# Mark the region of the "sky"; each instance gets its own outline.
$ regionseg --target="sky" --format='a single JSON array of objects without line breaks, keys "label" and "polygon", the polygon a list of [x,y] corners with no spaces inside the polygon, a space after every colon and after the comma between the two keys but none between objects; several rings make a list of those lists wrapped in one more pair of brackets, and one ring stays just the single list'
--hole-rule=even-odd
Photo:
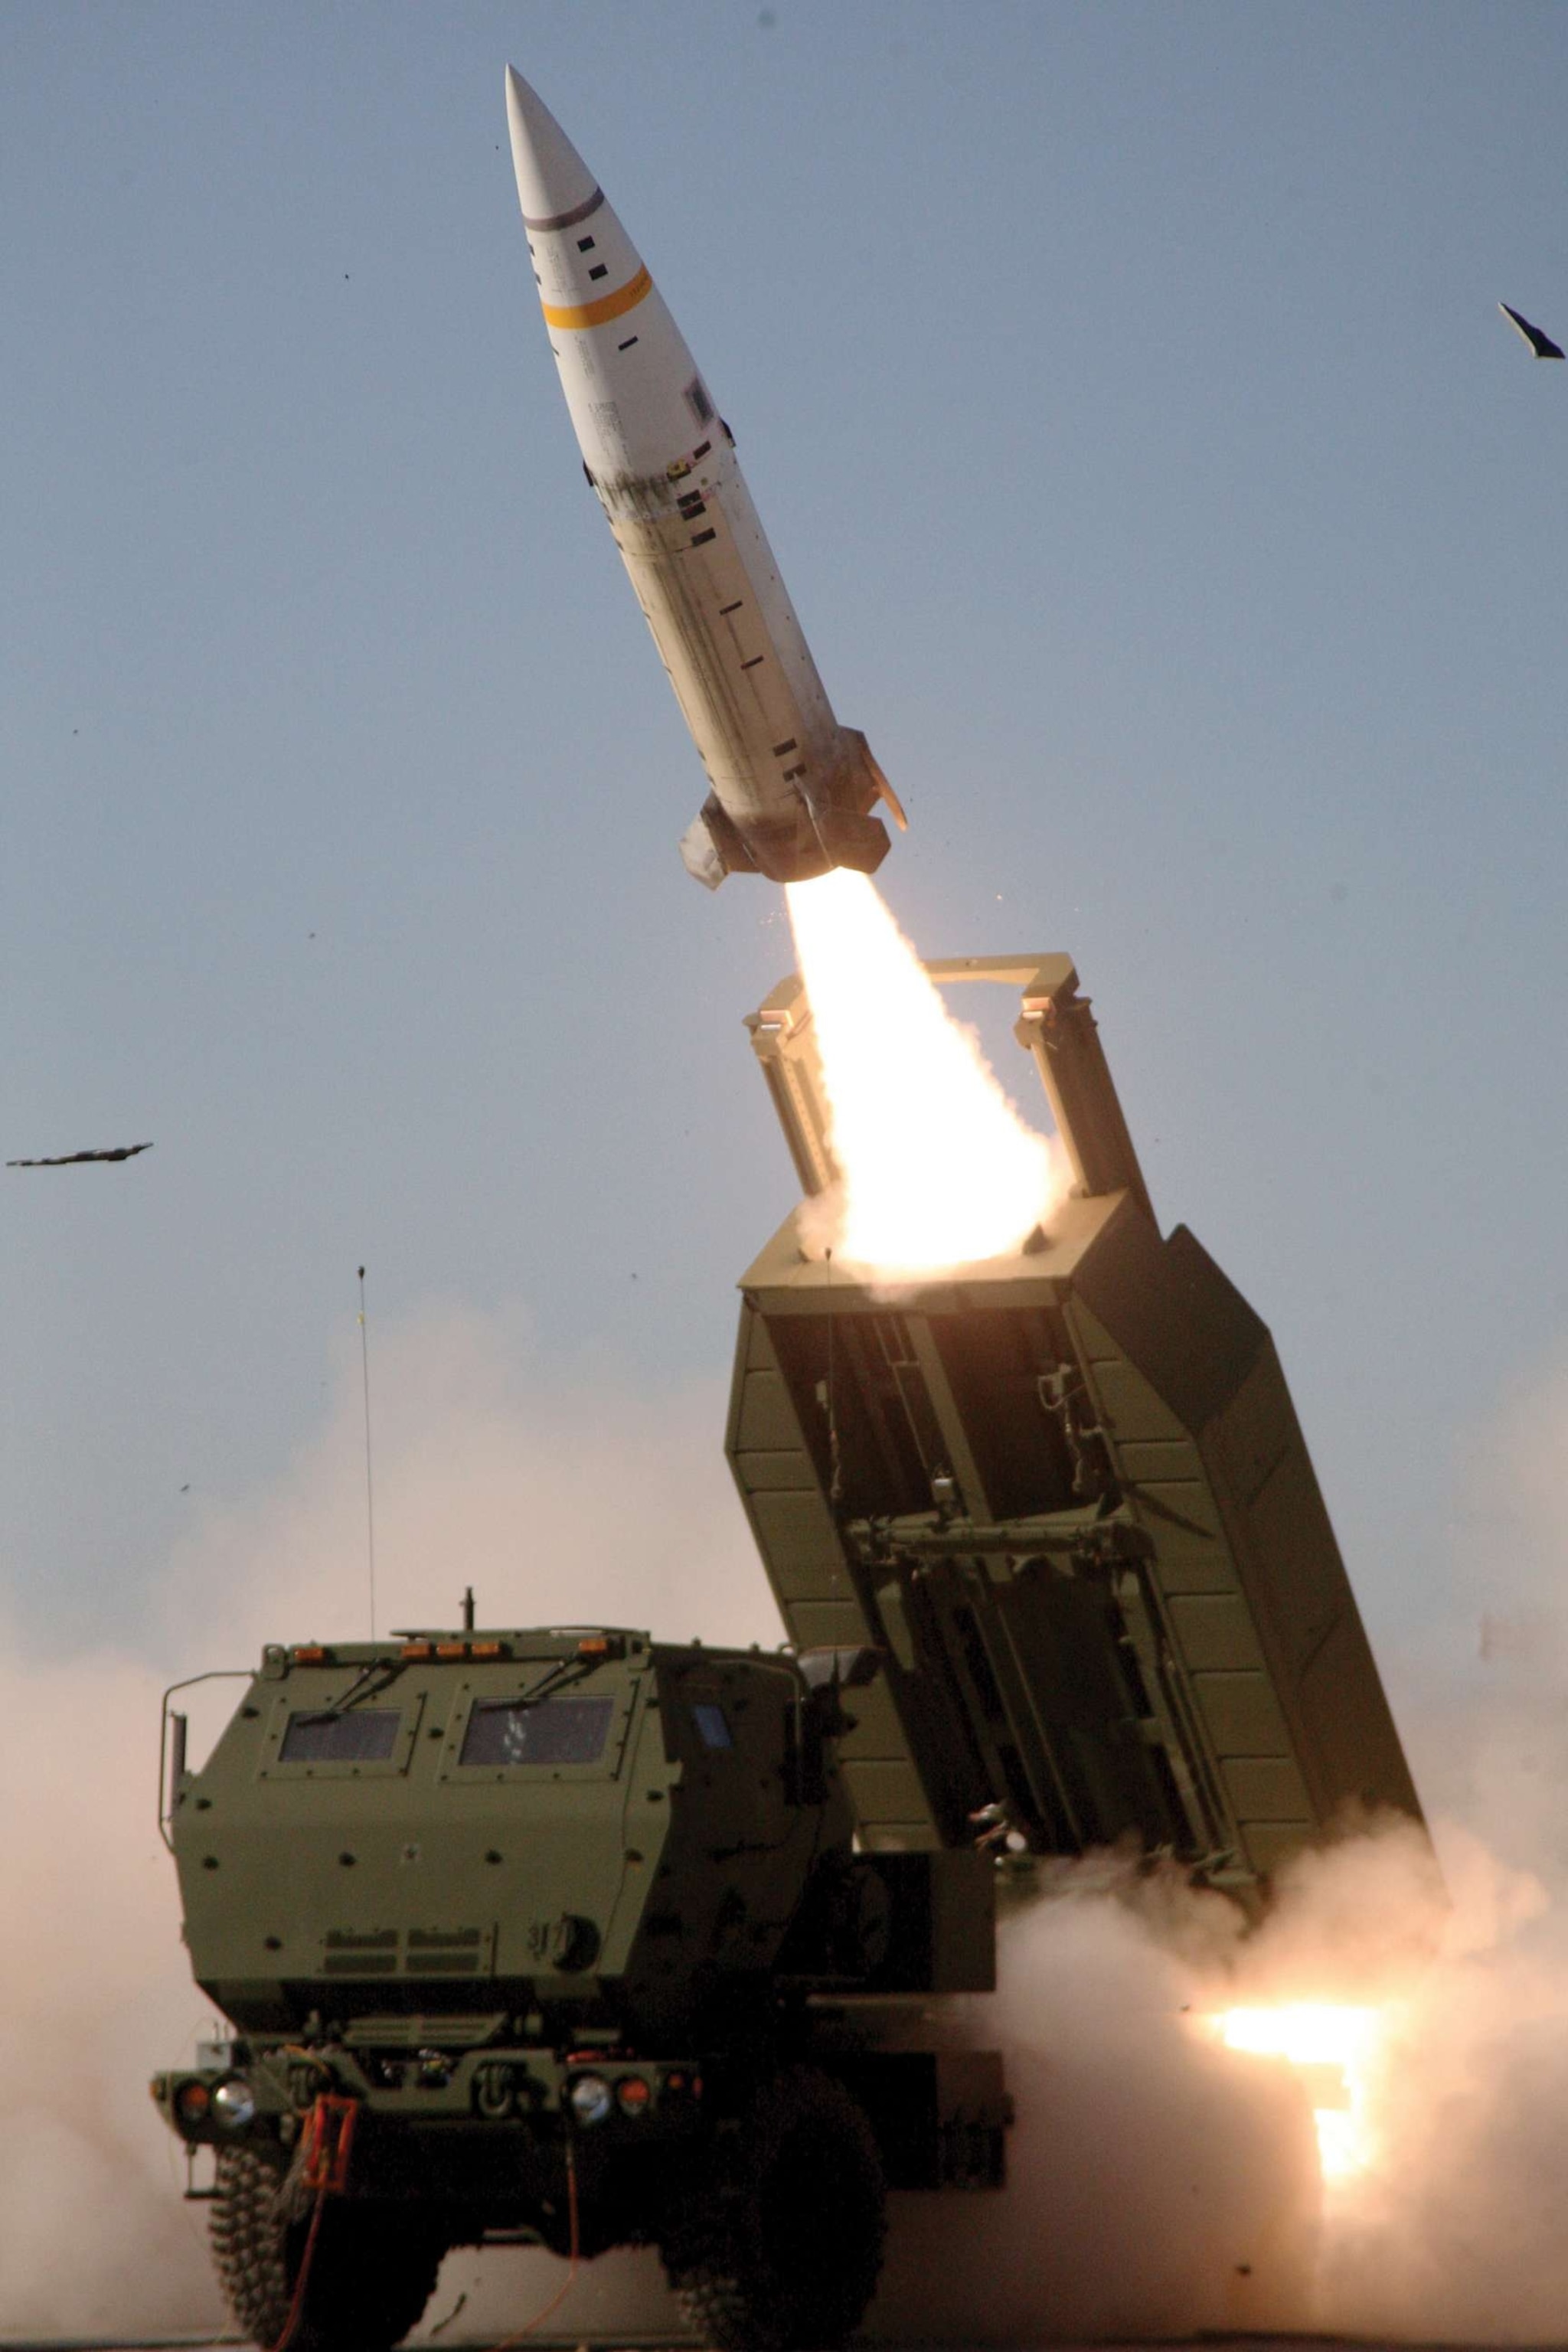
[{"label": "sky", "polygon": [[[1558,6],[1029,5],[895,0],[274,7],[8,0],[0,110],[0,1159],[153,1139],[124,1166],[0,1172],[0,1610],[42,1651],[106,1641],[156,1656],[168,1564],[342,1432],[344,1481],[363,1476],[342,1385],[358,1373],[357,1265],[367,1265],[372,1357],[455,1315],[508,1334],[526,1394],[604,1402],[709,1396],[717,1463],[739,1276],[794,1201],[792,1171],[740,1024],[793,961],[778,892],[741,877],[709,899],[675,853],[706,784],[578,459],[537,310],[508,157],[501,69],[516,61],[602,178],[718,397],[839,719],[863,729],[911,816],[880,881],[923,954],[1068,950],[1095,1008],[1162,1223],[1190,1224],[1273,1328],[1395,1706],[1438,1646],[1458,1672],[1482,1612],[1511,1605],[1508,1521],[1476,1482],[1566,1355],[1563,667],[1568,368],[1536,364],[1497,312],[1500,297],[1568,341],[1568,20]],[[1029,1064],[1002,1069],[1033,1109]]]}]

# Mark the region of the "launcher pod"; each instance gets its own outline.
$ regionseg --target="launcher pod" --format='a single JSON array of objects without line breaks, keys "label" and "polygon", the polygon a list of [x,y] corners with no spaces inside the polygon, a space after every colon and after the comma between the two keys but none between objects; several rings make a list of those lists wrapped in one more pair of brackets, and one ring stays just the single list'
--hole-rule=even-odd
[{"label": "launcher pod", "polygon": [[[1181,1860],[1197,1879],[1255,1903],[1293,1851],[1356,1815],[1389,1807],[1419,1819],[1418,1803],[1268,1330],[1184,1226],[1162,1238],[1090,1012],[1068,958],[1049,956],[928,964],[935,980],[1012,982],[1023,991],[1016,1036],[1033,1057],[1075,1175],[1071,1194],[1017,1253],[889,1294],[802,1245],[799,1213],[785,1222],[745,1276],[727,1451],[781,1610],[797,1645],[873,1646],[885,1665],[839,1755],[860,1847],[876,1853],[960,1849],[981,1834],[1019,1854],[1072,1855],[1121,1842]],[[792,977],[748,1023],[805,1194],[837,1180],[809,1006]]]}]

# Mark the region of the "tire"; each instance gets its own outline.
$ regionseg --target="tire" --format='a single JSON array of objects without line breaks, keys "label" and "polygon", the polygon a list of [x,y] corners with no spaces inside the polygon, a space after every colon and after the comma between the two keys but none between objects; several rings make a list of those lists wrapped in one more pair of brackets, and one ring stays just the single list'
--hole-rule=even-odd
[{"label": "tire", "polygon": [[[444,2240],[414,2212],[395,2214],[330,2200],[322,2214],[301,2307],[286,2352],[387,2352],[416,2325],[428,2301],[446,2247]],[[218,2152],[216,2190],[210,2225],[211,2249],[220,2284],[239,2328],[264,2352],[281,2347],[289,2321],[309,2234],[309,2218],[291,2218],[281,2173],[250,2150],[223,2149]]]},{"label": "tire", "polygon": [[666,2231],[661,2250],[667,2274],[692,2329],[722,2352],[833,2352],[854,2335],[876,2290],[886,2233],[886,2189],[877,2143],[863,2110],[832,2076],[800,2066],[780,2073],[759,2092],[742,2121],[740,2138],[695,2181]]}]

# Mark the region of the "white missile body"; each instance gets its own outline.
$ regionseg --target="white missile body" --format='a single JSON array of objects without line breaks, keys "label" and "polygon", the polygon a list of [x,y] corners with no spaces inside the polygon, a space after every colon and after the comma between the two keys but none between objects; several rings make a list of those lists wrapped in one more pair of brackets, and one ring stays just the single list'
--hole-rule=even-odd
[{"label": "white missile body", "polygon": [[874,871],[889,844],[871,808],[884,799],[901,827],[903,816],[861,733],[838,724],[791,605],[734,454],[733,441],[658,290],[591,173],[531,88],[509,67],[508,111],[519,195],[546,329],[589,481],[600,500],[710,782],[710,795],[679,845],[689,872],[713,888],[732,870],[758,871],[781,883],[811,878],[838,865]]}]

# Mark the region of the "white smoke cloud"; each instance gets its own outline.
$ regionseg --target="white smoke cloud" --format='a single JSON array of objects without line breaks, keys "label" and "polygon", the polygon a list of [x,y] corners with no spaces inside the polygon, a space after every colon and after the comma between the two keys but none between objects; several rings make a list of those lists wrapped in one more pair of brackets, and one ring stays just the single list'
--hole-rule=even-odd
[{"label": "white smoke cloud", "polygon": [[1310,2121],[1299,2086],[1283,2068],[1238,2058],[1192,2029],[1205,1979],[1191,1955],[1202,1953],[1213,1966],[1236,1940],[1235,1915],[1215,1898],[1141,1886],[1125,1866],[1093,1864],[1059,1874],[1057,1895],[1005,1925],[998,1996],[966,2005],[969,2037],[1002,2050],[1018,2116],[1009,2142],[1009,2187],[1002,2196],[900,2198],[874,2330],[884,2338],[1019,2344],[1063,2335],[1126,2337],[1301,2325],[1308,2307],[1315,2239],[1316,2156]]},{"label": "white smoke cloud", "polygon": [[146,2095],[150,2072],[186,2047],[205,2012],[184,1967],[171,1868],[155,1830],[157,1679],[143,1664],[109,1657],[52,1662],[26,1658],[10,1638],[0,1643],[0,1784],[8,1792],[0,1833],[7,1931],[0,1942],[0,2330],[11,2335],[79,2335],[206,2324],[219,2312],[193,2212],[177,2200],[182,2166]]},{"label": "white smoke cloud", "polygon": [[[721,1457],[725,1391],[713,1381],[638,1393],[585,1376],[563,1387],[531,1356],[525,1328],[468,1311],[433,1310],[396,1333],[376,1336],[373,1372],[376,1628],[456,1624],[464,1587],[474,1586],[480,1625],[587,1622],[653,1628],[664,1637],[774,1645],[784,1633]],[[176,1553],[162,1601],[172,1643],[186,1651],[198,1626],[205,1662],[219,1640],[245,1664],[267,1639],[364,1638],[370,1624],[363,1427],[356,1349],[340,1363],[336,1403],[326,1427],[275,1491],[208,1513]]]}]

